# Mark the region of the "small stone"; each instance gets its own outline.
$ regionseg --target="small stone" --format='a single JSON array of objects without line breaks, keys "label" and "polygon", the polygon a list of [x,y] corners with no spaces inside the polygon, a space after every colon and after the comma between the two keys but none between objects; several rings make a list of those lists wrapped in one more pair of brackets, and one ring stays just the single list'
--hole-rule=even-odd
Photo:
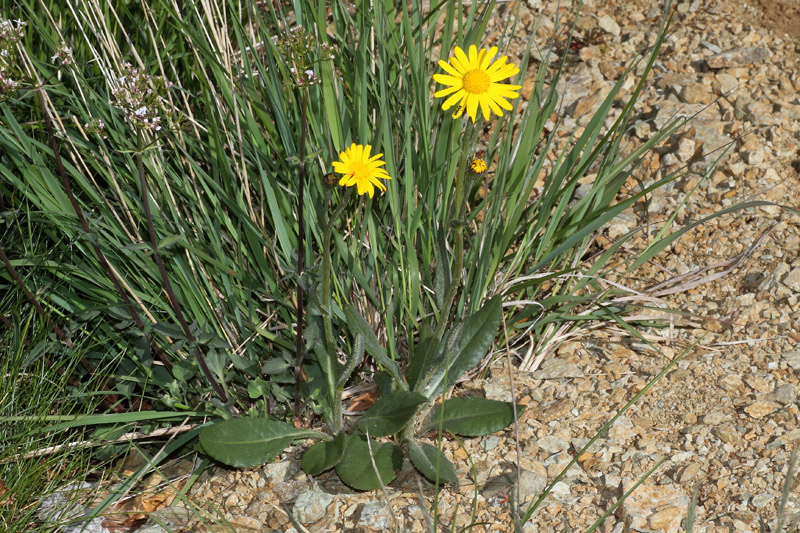
[{"label": "small stone", "polygon": [[766,60],[771,56],[771,52],[767,48],[759,47],[746,47],[725,51],[705,59],[707,64],[712,69],[739,67]]},{"label": "small stone", "polygon": [[561,359],[549,359],[544,361],[539,370],[534,373],[534,379],[546,379],[569,378],[584,377],[584,374],[576,364],[567,362]]},{"label": "small stone", "polygon": [[291,461],[281,461],[267,464],[262,467],[262,471],[264,476],[271,485],[276,485],[283,482],[287,478],[290,465],[291,465]]},{"label": "small stone", "polygon": [[709,104],[713,99],[713,94],[701,83],[693,82],[684,87],[682,94],[682,100],[687,103],[692,104]]},{"label": "small stone", "polygon": [[495,449],[498,445],[500,441],[499,437],[495,436],[489,436],[481,442],[481,447],[486,451],[490,451]]},{"label": "small stone", "polygon": [[677,147],[676,154],[679,160],[683,162],[687,162],[694,156],[695,150],[695,141],[687,137],[680,138],[680,140]]},{"label": "small stone", "polygon": [[725,417],[724,413],[717,411],[713,411],[703,416],[703,421],[706,425],[711,426],[715,426],[719,424],[723,421]]},{"label": "small stone", "polygon": [[789,382],[778,387],[769,395],[769,399],[784,405],[790,404],[795,402],[797,398],[797,393],[794,385]]},{"label": "small stone", "polygon": [[775,498],[775,496],[771,494],[767,493],[761,493],[761,494],[754,496],[751,501],[752,504],[755,508],[760,509],[764,508],[767,504]]},{"label": "small stone", "polygon": [[569,413],[573,406],[573,402],[568,398],[564,398],[553,403],[549,405],[542,410],[541,416],[541,420],[545,422],[549,422],[563,418]]},{"label": "small stone", "polygon": [[743,383],[741,377],[737,374],[729,374],[719,379],[719,384],[728,392],[733,392],[737,390]]},{"label": "small stone", "polygon": [[637,120],[634,124],[634,135],[641,140],[646,140],[650,138],[651,134],[651,126],[649,121]]},{"label": "small stone", "polygon": [[323,491],[315,487],[314,489],[300,494],[295,502],[293,509],[293,515],[301,524],[308,524],[316,522],[325,516],[327,509],[334,500],[334,496]]},{"label": "small stone", "polygon": [[616,22],[616,21],[607,14],[604,14],[598,18],[598,26],[605,31],[615,36],[619,36],[621,32],[620,26]]},{"label": "small stone", "polygon": [[660,531],[665,530],[673,523],[677,520],[679,521],[682,516],[682,511],[679,507],[671,506],[654,513],[648,517],[648,523],[651,529]]},{"label": "small stone", "polygon": [[726,424],[725,425],[721,425],[715,428],[713,433],[723,442],[732,446],[734,446],[741,440],[741,436],[739,432],[732,425]]},{"label": "small stone", "polygon": [[795,268],[784,277],[782,281],[784,285],[796,292],[800,292],[800,268]]},{"label": "small stone", "polygon": [[746,163],[751,165],[763,163],[765,158],[765,150],[753,150],[751,151],[744,151],[740,152],[741,157]]},{"label": "small stone", "polygon": [[392,516],[391,512],[387,507],[385,503],[381,501],[374,501],[365,504],[363,508],[358,522],[359,526],[370,528],[376,531],[388,531],[392,522]]},{"label": "small stone", "polygon": [[[630,530],[656,530],[669,533],[677,533],[682,530],[681,525],[681,519],[687,514],[690,498],[676,485],[669,484],[667,485],[641,485],[627,498],[623,502],[621,508],[622,515],[625,517]],[[625,492],[629,491],[635,481],[625,481],[623,488]]]},{"label": "small stone", "polygon": [[537,497],[543,492],[547,485],[547,476],[544,467],[542,467],[540,472],[534,472],[523,469],[520,473],[520,502],[524,503]]},{"label": "small stone", "polygon": [[720,94],[725,95],[731,92],[738,86],[739,82],[735,77],[727,73],[723,72],[719,72],[714,76],[720,85]]},{"label": "small stone", "polygon": [[685,483],[695,478],[701,469],[701,463],[694,462],[696,463],[692,463],[685,468],[681,474],[679,480],[681,483]]},{"label": "small stone", "polygon": [[782,357],[791,368],[796,370],[800,369],[800,351],[791,351],[782,353]]},{"label": "small stone", "polygon": [[569,443],[565,440],[554,435],[548,435],[537,440],[539,448],[549,453],[555,453],[569,449]]},{"label": "small stone", "polygon": [[722,49],[718,46],[717,45],[705,40],[701,40],[700,43],[703,47],[711,51],[712,53],[717,54],[722,52]]},{"label": "small stone", "polygon": [[780,406],[777,404],[772,402],[757,400],[748,405],[744,410],[748,415],[754,418],[759,419],[774,413]]}]

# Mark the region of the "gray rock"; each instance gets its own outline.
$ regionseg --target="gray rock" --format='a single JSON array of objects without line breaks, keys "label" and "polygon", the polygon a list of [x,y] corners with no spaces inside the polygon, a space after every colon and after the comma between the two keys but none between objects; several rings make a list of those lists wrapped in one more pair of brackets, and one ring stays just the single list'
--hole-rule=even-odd
[{"label": "gray rock", "polygon": [[83,511],[83,507],[73,501],[77,498],[73,496],[76,492],[92,487],[87,483],[74,483],[54,492],[42,499],[36,512],[37,518],[45,522],[51,522],[64,521],[79,516]]},{"label": "gray rock", "polygon": [[794,385],[789,382],[778,387],[769,395],[769,399],[784,405],[790,404],[795,402],[797,398],[797,393]]},{"label": "gray rock", "polygon": [[706,59],[706,62],[709,67],[715,69],[737,67],[741,67],[750,64],[763,61],[771,57],[771,53],[768,49],[761,47],[746,47],[725,51],[714,55]]},{"label": "gray rock", "polygon": [[796,292],[800,292],[800,268],[795,268],[786,275],[782,280],[783,284],[791,289]]},{"label": "gray rock", "polygon": [[718,54],[722,52],[722,49],[718,46],[705,40],[701,40],[700,43],[703,47],[709,50],[713,53]]},{"label": "gray rock", "polygon": [[598,19],[598,26],[605,31],[615,36],[619,36],[621,32],[621,28],[620,27],[613,18],[612,18],[607,14],[605,14]]},{"label": "gray rock", "polygon": [[757,495],[752,498],[751,502],[753,506],[757,509],[762,509],[771,501],[776,497],[771,494],[767,493],[763,493]]},{"label": "gray rock", "polygon": [[539,448],[549,453],[554,453],[569,449],[569,443],[565,440],[559,437],[552,435],[541,437],[537,442]]},{"label": "gray rock", "polygon": [[289,470],[291,465],[291,461],[282,461],[278,462],[275,462],[264,465],[261,469],[265,478],[270,484],[275,485],[282,482],[289,477]]},{"label": "gray rock", "polygon": [[307,524],[316,522],[325,516],[327,509],[334,500],[334,496],[323,491],[316,487],[314,489],[300,494],[295,502],[293,509],[293,515],[300,523]]},{"label": "gray rock", "polygon": [[381,501],[373,501],[364,505],[358,522],[359,526],[367,527],[379,531],[388,531],[393,522],[391,510],[387,508],[386,504]]},{"label": "gray rock", "polygon": [[790,367],[796,370],[800,368],[800,351],[791,351],[783,353],[783,358]]},{"label": "gray rock", "polygon": [[489,436],[480,443],[481,447],[486,451],[490,451],[495,449],[498,445],[500,441],[499,437],[495,436]]},{"label": "gray rock", "polygon": [[520,502],[524,503],[532,500],[539,496],[544,490],[547,485],[547,476],[539,473],[523,469],[520,473]]}]

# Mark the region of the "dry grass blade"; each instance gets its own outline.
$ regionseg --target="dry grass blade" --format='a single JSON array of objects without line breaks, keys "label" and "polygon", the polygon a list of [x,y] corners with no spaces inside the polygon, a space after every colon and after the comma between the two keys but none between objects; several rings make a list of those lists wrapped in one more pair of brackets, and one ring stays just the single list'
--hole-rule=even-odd
[{"label": "dry grass blade", "polygon": [[[654,297],[659,297],[686,291],[706,283],[719,279],[733,271],[737,267],[757,249],[776,227],[772,226],[758,237],[749,247],[730,259],[710,265],[694,271],[679,275],[649,288],[643,292]],[[706,274],[717,269],[723,269],[718,272]]]}]

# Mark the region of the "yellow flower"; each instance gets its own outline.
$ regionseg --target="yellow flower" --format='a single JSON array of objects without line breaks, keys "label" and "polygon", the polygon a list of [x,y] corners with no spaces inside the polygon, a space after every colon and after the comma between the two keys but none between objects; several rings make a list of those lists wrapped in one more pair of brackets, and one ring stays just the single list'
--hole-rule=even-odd
[{"label": "yellow flower", "polygon": [[476,174],[480,174],[484,173],[487,169],[487,164],[483,159],[479,158],[474,158],[470,163],[470,169]]},{"label": "yellow flower", "polygon": [[503,115],[501,108],[511,110],[512,106],[505,98],[512,99],[519,97],[518,91],[522,86],[502,83],[497,83],[519,73],[519,68],[514,65],[506,62],[508,56],[503,56],[492,64],[491,60],[497,53],[497,46],[478,52],[476,46],[470,45],[468,55],[459,47],[455,47],[454,56],[449,58],[449,62],[440,60],[438,65],[449,74],[434,74],[434,80],[448,87],[435,93],[435,98],[452,95],[443,102],[442,109],[446,110],[458,103],[459,107],[453,114],[453,118],[459,118],[465,110],[475,123],[479,104],[484,118],[488,121],[491,110],[499,116]]},{"label": "yellow flower", "polygon": [[362,146],[354,143],[338,155],[342,161],[333,162],[333,167],[336,173],[343,174],[339,181],[340,186],[351,186],[356,185],[358,194],[362,195],[366,193],[372,198],[374,194],[374,186],[383,191],[387,190],[385,185],[378,180],[383,179],[391,179],[385,169],[379,168],[386,164],[381,159],[382,153],[370,157],[371,145]]}]

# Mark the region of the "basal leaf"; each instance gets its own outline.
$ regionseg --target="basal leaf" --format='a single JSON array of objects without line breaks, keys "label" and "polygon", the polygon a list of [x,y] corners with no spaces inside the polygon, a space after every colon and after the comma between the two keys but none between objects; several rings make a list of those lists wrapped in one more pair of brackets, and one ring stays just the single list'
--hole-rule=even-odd
[{"label": "basal leaf", "polygon": [[420,405],[426,402],[426,397],[418,393],[407,391],[397,391],[379,399],[369,408],[358,422],[356,427],[374,437],[388,436],[400,432],[408,422],[413,417]]},{"label": "basal leaf", "polygon": [[287,447],[293,440],[301,438],[321,438],[325,435],[316,431],[300,430],[287,423],[261,418],[238,418],[222,421],[203,429],[199,435],[200,443],[205,451],[216,460],[233,467],[244,468],[255,466],[269,462]]},{"label": "basal leaf", "polygon": [[[361,435],[349,435],[347,439],[347,445],[343,458],[336,466],[336,471],[343,482],[357,490],[374,490],[378,489],[394,480],[396,473],[402,466],[402,453],[399,447],[391,443],[380,443],[372,439],[367,443],[367,438]],[[372,461],[373,457],[377,472],[381,475],[379,479]]]},{"label": "basal leaf", "polygon": [[[455,397],[447,400],[433,410],[428,421],[424,427],[423,431],[437,430],[440,426],[443,430],[460,435],[473,437],[487,435],[501,430],[513,423],[513,407],[511,403],[474,397]],[[518,405],[517,410],[518,416],[524,410],[524,406]],[[444,414],[442,418],[442,410],[444,410]]]},{"label": "basal leaf", "polygon": [[346,435],[342,432],[337,435],[333,440],[319,442],[310,447],[303,455],[301,462],[302,468],[308,475],[315,476],[339,463],[342,459],[344,455],[346,446]]},{"label": "basal leaf", "polygon": [[458,483],[458,479],[457,474],[453,465],[436,446],[427,443],[408,440],[409,456],[412,463],[418,471],[434,483],[437,479],[437,470],[438,472],[438,481],[446,483]]}]

